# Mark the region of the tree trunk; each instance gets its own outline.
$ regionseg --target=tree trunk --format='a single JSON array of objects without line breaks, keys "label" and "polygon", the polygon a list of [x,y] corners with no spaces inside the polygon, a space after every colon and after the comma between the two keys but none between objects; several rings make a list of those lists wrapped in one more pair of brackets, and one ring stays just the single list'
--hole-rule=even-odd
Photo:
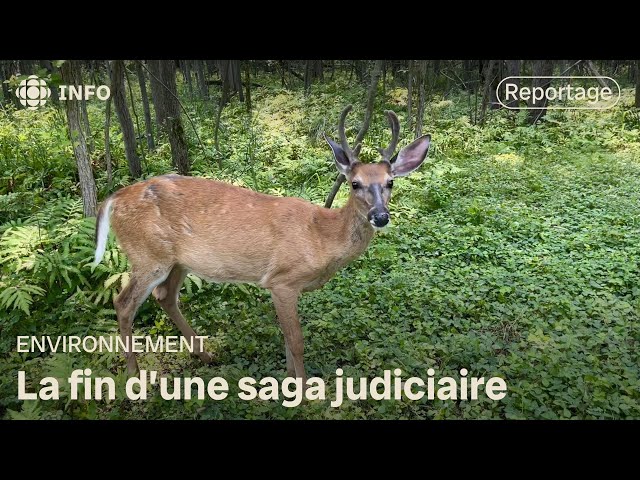
[{"label": "tree trunk", "polygon": [[482,70],[484,81],[480,118],[480,124],[484,124],[486,116],[487,109],[492,100],[491,87],[497,76],[498,60],[487,60],[486,65]]},{"label": "tree trunk", "polygon": [[[506,77],[516,77],[521,75],[522,60],[506,60]],[[514,108],[519,106],[519,103],[517,99],[512,99],[505,104],[509,107],[513,107]],[[517,86],[519,91],[520,85],[520,78],[515,79],[508,81]],[[503,82],[503,87],[500,91],[500,99],[505,99],[505,87]]]},{"label": "tree trunk", "polygon": [[234,93],[238,93],[240,102],[244,102],[244,97],[240,66],[240,60],[217,60],[216,63],[219,74],[221,79],[223,95],[224,99],[223,106],[225,105]]},{"label": "tree trunk", "polygon": [[157,104],[166,115],[164,123],[160,126],[164,128],[168,135],[171,147],[172,159],[173,164],[181,175],[189,175],[190,169],[190,165],[187,146],[181,116],[181,106],[177,96],[176,81],[176,68],[175,61],[171,60],[151,60],[148,65],[154,64],[154,69],[159,72],[158,78],[160,87],[160,91],[156,92]]},{"label": "tree trunk", "polygon": [[129,111],[126,100],[124,80],[124,61],[120,60],[113,60],[111,68],[111,93],[123,136],[125,151],[130,173],[133,178],[139,178],[142,173],[140,159],[136,152],[136,139],[132,120]]},{"label": "tree trunk", "polygon": [[468,60],[463,60],[462,65],[462,72],[461,79],[463,84],[463,88],[468,91],[470,90],[471,86],[471,61],[467,59]]},{"label": "tree trunk", "polygon": [[160,62],[156,60],[147,60],[147,66],[150,76],[151,95],[155,113],[156,123],[159,129],[164,125],[167,114],[164,110],[164,105],[162,101],[162,97],[163,87],[159,81],[161,74],[159,68]]},{"label": "tree trunk", "polygon": [[[78,100],[66,100],[65,107],[69,130],[69,134],[73,147],[78,173],[83,202],[83,210],[85,217],[95,216],[97,208],[97,194],[96,187],[86,142],[82,129],[80,105]],[[62,79],[65,84],[78,84],[78,68],[77,61],[73,60],[68,60],[62,64],[61,69]]]},{"label": "tree trunk", "polygon": [[105,117],[106,117],[104,131],[105,164],[106,164],[107,181],[108,187],[111,188],[112,182],[112,165],[110,147],[110,134],[111,112],[111,97],[106,100]]},{"label": "tree trunk", "polygon": [[323,65],[322,60],[305,60],[305,72],[304,76],[305,92],[309,93],[308,92],[312,83],[318,79],[323,80]]},{"label": "tree trunk", "polygon": [[196,74],[197,83],[200,91],[201,98],[206,100],[209,98],[208,87],[204,71],[204,66],[202,60],[195,60],[194,63]]},{"label": "tree trunk", "polygon": [[8,80],[9,76],[6,61],[0,61],[0,82],[2,90],[3,98],[3,104],[8,105],[12,100],[12,96],[9,88],[7,83],[5,83],[5,80]]},{"label": "tree trunk", "polygon": [[181,66],[184,80],[187,85],[190,99],[193,99],[193,87],[191,75],[191,69],[189,60],[181,60]]},{"label": "tree trunk", "polygon": [[93,153],[95,149],[94,141],[91,133],[91,129],[88,115],[87,106],[87,102],[83,95],[80,101],[82,122],[88,149],[89,153]]},{"label": "tree trunk", "polygon": [[[593,76],[599,77],[601,76],[599,72],[591,60],[585,60],[584,63],[587,68]],[[609,87],[606,82],[603,78],[598,78],[596,79],[602,88],[607,88]]]},{"label": "tree trunk", "polygon": [[[546,115],[548,101],[545,96],[542,101],[537,101],[535,105],[534,105],[532,97],[529,102],[529,107],[537,107],[529,110],[528,123],[532,126]],[[553,60],[534,60],[532,68],[532,76],[550,77],[553,72]],[[534,88],[541,87],[546,89],[551,83],[551,79],[547,78],[532,78],[532,89]]]},{"label": "tree trunk", "polygon": [[411,131],[412,125],[412,114],[413,104],[412,106],[413,98],[413,59],[408,61],[407,86],[407,129]]},{"label": "tree trunk", "polygon": [[286,81],[287,61],[285,60],[278,60],[279,64],[281,68],[281,84],[282,88],[287,88]]},{"label": "tree trunk", "polygon": [[635,98],[635,106],[636,108],[640,108],[640,60],[636,60],[635,71],[636,81]]},{"label": "tree trunk", "polygon": [[136,111],[134,94],[132,89],[130,77],[129,72],[125,67],[124,71],[126,84],[129,92],[129,96],[131,105],[131,111],[135,120],[135,130],[136,146],[139,146],[142,158],[144,161],[144,149],[141,144],[141,131],[139,118]]},{"label": "tree trunk", "polygon": [[497,87],[502,78],[504,78],[504,60],[498,60],[495,66],[495,71],[491,81],[489,93],[490,103],[490,109],[495,110],[501,108],[500,104],[497,97]]},{"label": "tree trunk", "polygon": [[416,118],[415,138],[416,139],[422,135],[426,97],[426,85],[427,61],[423,60],[418,60],[418,68],[416,74],[418,81],[419,94],[418,107]]},{"label": "tree trunk", "polygon": [[145,128],[148,150],[155,150],[155,144],[153,136],[153,132],[149,101],[146,86],[146,80],[142,66],[139,60],[135,62],[137,76],[141,93],[145,123]]},{"label": "tree trunk", "polygon": [[251,81],[251,65],[250,61],[247,62],[246,77],[246,105],[247,111],[251,111],[252,107],[251,100],[251,87],[250,89]]},{"label": "tree trunk", "polygon": [[[382,68],[383,61],[379,60],[375,62],[371,75],[371,81],[367,95],[365,115],[363,124],[357,135],[353,145],[354,149],[363,140],[366,133],[369,128],[373,112],[375,97],[376,96],[378,83]],[[325,203],[325,208],[330,208],[336,195],[341,185],[345,180],[345,175],[339,174],[335,180]]]}]

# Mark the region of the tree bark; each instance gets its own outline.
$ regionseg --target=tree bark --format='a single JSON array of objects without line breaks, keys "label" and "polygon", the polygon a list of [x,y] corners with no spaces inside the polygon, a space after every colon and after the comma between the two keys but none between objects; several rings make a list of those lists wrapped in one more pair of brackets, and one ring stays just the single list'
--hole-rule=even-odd
[{"label": "tree bark", "polygon": [[[354,149],[360,143],[361,143],[369,127],[373,112],[375,98],[377,91],[378,82],[382,68],[382,59],[375,62],[371,75],[371,81],[367,95],[365,115],[363,124],[356,137],[356,139],[353,145]],[[344,175],[339,174],[335,180],[325,203],[325,208],[331,208],[334,199],[341,185],[346,179]]]},{"label": "tree bark", "polygon": [[113,99],[117,116],[121,127],[125,147],[125,151],[130,173],[133,178],[138,178],[142,175],[141,163],[136,151],[136,139],[132,120],[129,111],[126,100],[124,80],[124,61],[120,60],[114,60],[111,67],[111,95]]},{"label": "tree bark", "polygon": [[[585,60],[584,62],[587,68],[593,76],[601,77],[599,76],[601,76],[599,72],[591,60]],[[607,88],[609,87],[604,79],[600,78],[596,79],[602,88]]]},{"label": "tree bark", "polygon": [[251,64],[249,60],[247,64],[246,75],[246,105],[247,111],[251,111],[252,107],[251,98]]},{"label": "tree bark", "polygon": [[136,72],[141,93],[143,108],[145,123],[145,127],[148,150],[155,150],[155,144],[153,136],[153,130],[148,95],[146,87],[146,80],[142,66],[140,61],[136,61]]},{"label": "tree bark", "polygon": [[[516,77],[521,75],[522,60],[506,60],[506,77]],[[509,107],[519,107],[518,102],[519,103],[517,99],[512,99],[505,104]],[[509,81],[518,87],[518,91],[520,87],[520,79],[517,78]],[[505,88],[503,87],[500,92],[500,98],[505,100]]]},{"label": "tree bark", "polygon": [[111,188],[112,182],[112,165],[110,147],[110,134],[111,112],[111,97],[106,100],[105,118],[106,116],[104,131],[104,137],[105,159],[107,178],[108,187]]},{"label": "tree bark", "polygon": [[[86,217],[95,216],[97,208],[97,192],[90,159],[85,137],[82,130],[80,105],[78,100],[68,100],[64,102],[69,131],[69,136],[72,143],[77,167],[83,203],[83,212]],[[73,60],[68,60],[62,64],[61,69],[62,79],[65,84],[78,84],[78,68],[77,61]]]},{"label": "tree bark", "polygon": [[160,125],[167,132],[171,146],[172,160],[173,164],[181,175],[189,175],[190,169],[190,164],[188,154],[188,150],[181,117],[181,106],[177,96],[176,81],[176,65],[174,60],[153,60],[149,62],[149,66],[153,65],[153,71],[159,72],[157,85],[161,88],[154,96],[157,100],[156,109],[159,106],[166,116],[164,120]]},{"label": "tree bark", "polygon": [[413,59],[408,61],[407,86],[407,127],[410,131],[412,127],[413,93]]},{"label": "tree bark", "polygon": [[200,91],[201,98],[206,100],[209,98],[208,87],[204,70],[203,60],[195,60],[194,63],[195,70],[197,83]]},{"label": "tree bark", "polygon": [[[537,107],[529,110],[528,122],[531,126],[536,123],[546,115],[548,102],[545,96],[542,101],[537,101],[535,105],[533,103],[533,97],[529,102],[529,107]],[[552,75],[553,71],[553,60],[533,60],[532,75],[535,76],[547,77]],[[532,89],[538,87],[547,88],[551,83],[551,79],[545,78],[532,78]]]},{"label": "tree bark", "polygon": [[167,115],[164,109],[164,105],[161,99],[163,87],[160,82],[159,79],[161,75],[159,68],[160,63],[156,60],[150,60],[146,62],[150,75],[150,79],[151,95],[155,113],[156,125],[160,128],[165,122]]},{"label": "tree bark", "polygon": [[485,121],[487,108],[492,100],[491,87],[497,77],[498,60],[488,60],[486,64],[486,68],[483,68],[484,80],[484,84],[480,117],[480,124],[484,124]]},{"label": "tree bark", "polygon": [[242,81],[240,73],[240,60],[217,60],[216,64],[221,80],[224,100],[223,105],[225,105],[234,93],[238,93],[240,102],[244,102],[244,97]]},{"label": "tree bark", "polygon": [[2,90],[3,98],[3,104],[7,105],[12,101],[11,97],[11,93],[7,83],[4,82],[9,79],[7,64],[6,66],[6,61],[0,61],[0,82]]},{"label": "tree bark", "polygon": [[416,118],[415,138],[421,137],[423,126],[425,105],[426,101],[426,85],[425,87],[426,79],[427,61],[423,60],[419,60],[416,74],[418,81],[418,88],[419,92],[418,107]]},{"label": "tree bark", "polygon": [[191,69],[189,60],[181,60],[181,66],[184,79],[187,85],[190,99],[193,99],[193,87],[191,75]]},{"label": "tree bark", "polygon": [[305,92],[308,92],[312,83],[318,79],[323,80],[323,65],[322,60],[305,60],[305,72],[304,76]]},{"label": "tree bark", "polygon": [[87,106],[87,102],[83,95],[80,101],[82,121],[83,129],[84,127],[85,136],[89,153],[93,153],[95,149],[95,146],[93,138],[91,134],[91,129],[88,115]]},{"label": "tree bark", "polygon": [[636,81],[635,98],[635,107],[640,109],[640,60],[636,60],[635,71]]}]

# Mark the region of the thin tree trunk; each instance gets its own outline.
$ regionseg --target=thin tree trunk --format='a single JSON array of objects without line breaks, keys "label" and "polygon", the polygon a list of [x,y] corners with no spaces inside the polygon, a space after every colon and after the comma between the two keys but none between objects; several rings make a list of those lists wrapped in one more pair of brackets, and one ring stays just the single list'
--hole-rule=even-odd
[{"label": "thin tree trunk", "polygon": [[286,70],[287,72],[286,60],[279,60],[279,64],[281,68],[281,85],[283,88],[287,88],[286,81]]},{"label": "thin tree trunk", "polygon": [[162,93],[163,87],[159,81],[161,74],[159,70],[159,61],[155,60],[147,60],[147,67],[149,71],[151,92],[152,101],[154,105],[155,116],[156,120],[156,124],[160,129],[164,125],[167,114],[164,110],[164,104],[162,101]]},{"label": "thin tree trunk", "polygon": [[140,177],[142,173],[140,159],[136,152],[136,139],[132,121],[127,104],[126,100],[124,80],[124,61],[120,60],[114,60],[112,64],[111,73],[111,93],[122,132],[125,146],[125,152],[131,176],[134,178]]},{"label": "thin tree trunk", "polygon": [[387,97],[386,96],[386,83],[387,69],[387,65],[386,61],[383,60],[382,71],[382,90],[383,98]]},{"label": "thin tree trunk", "polygon": [[129,73],[125,66],[124,70],[126,83],[129,91],[129,95],[131,106],[131,111],[135,120],[136,145],[139,145],[142,158],[144,161],[144,149],[141,143],[141,131],[139,117],[138,117],[135,105],[135,100],[131,84]]},{"label": "thin tree trunk", "polygon": [[148,95],[146,87],[146,80],[142,66],[140,61],[136,61],[136,72],[141,93],[145,123],[145,129],[148,149],[151,151],[155,149],[155,144],[153,136],[153,130]]},{"label": "thin tree trunk", "polygon": [[[97,192],[90,159],[85,137],[82,130],[81,121],[81,110],[78,100],[66,100],[65,107],[69,130],[70,139],[72,143],[75,156],[83,202],[83,212],[86,217],[95,216],[97,208]],[[77,61],[73,60],[68,60],[62,64],[61,68],[62,80],[67,84],[78,84],[78,68]]]},{"label": "thin tree trunk", "polygon": [[85,133],[85,137],[87,141],[87,146],[89,153],[93,153],[95,149],[95,146],[93,138],[91,134],[91,129],[88,115],[87,106],[87,102],[83,95],[80,101],[82,122],[83,128]]},{"label": "thin tree trunk", "polygon": [[483,69],[484,77],[484,84],[481,108],[480,119],[480,124],[484,124],[485,119],[486,115],[486,111],[488,106],[491,101],[491,92],[490,94],[491,86],[495,82],[496,73],[495,71],[498,64],[498,60],[487,60],[487,68]]},{"label": "thin tree trunk", "polygon": [[[372,116],[379,78],[381,74],[382,66],[382,61],[380,60],[375,62],[371,75],[371,81],[367,95],[365,115],[363,124],[356,137],[354,144],[353,143],[354,149],[363,140],[366,133],[369,128]],[[325,208],[331,208],[334,199],[341,185],[346,179],[344,175],[339,174],[335,180],[325,203]]]},{"label": "thin tree trunk", "polygon": [[231,69],[233,84],[233,89],[238,92],[240,102],[245,102],[242,83],[241,72],[241,65],[240,60],[232,60],[231,63]]},{"label": "thin tree trunk", "polygon": [[411,130],[412,126],[413,94],[413,59],[408,61],[407,86],[407,129]]},{"label": "thin tree trunk", "polygon": [[498,60],[495,67],[496,71],[492,79],[489,92],[490,92],[490,108],[493,110],[500,109],[500,104],[497,98],[497,87],[501,79],[504,78],[504,60]]},{"label": "thin tree trunk", "polygon": [[305,94],[309,92],[310,87],[312,78],[311,75],[311,61],[306,59],[305,63],[304,84],[304,90]]},{"label": "thin tree trunk", "polygon": [[3,98],[3,104],[8,105],[12,100],[12,96],[8,84],[4,82],[9,79],[7,64],[6,66],[6,61],[0,61],[0,82],[2,90]]},{"label": "thin tree trunk", "polygon": [[206,100],[209,98],[208,88],[204,71],[203,61],[201,60],[194,61],[195,65],[196,77],[201,96],[202,98]]},{"label": "thin tree trunk", "polygon": [[[506,60],[506,77],[517,77],[521,75],[521,70],[522,60]],[[517,99],[512,99],[505,104],[509,107],[518,107],[519,103]],[[517,86],[518,91],[520,87],[520,78],[516,78],[509,81],[511,83]],[[506,87],[503,87],[500,92],[500,99],[505,99],[505,91]],[[503,82],[503,86],[505,85]]]},{"label": "thin tree trunk", "polygon": [[193,87],[191,75],[191,69],[189,60],[183,60],[181,63],[183,76],[188,88],[189,98],[193,100]]},{"label": "thin tree trunk", "polygon": [[247,111],[251,111],[252,107],[251,100],[251,87],[250,89],[251,81],[251,65],[249,60],[247,64],[246,75],[246,105]]},{"label": "thin tree trunk", "polygon": [[[584,61],[585,65],[592,75],[598,77],[602,76],[600,74],[591,60],[586,60]],[[609,86],[603,78],[598,78],[596,79],[602,88],[608,88]]]},{"label": "thin tree trunk", "polygon": [[471,61],[467,59],[468,60],[463,60],[462,65],[462,74],[461,79],[463,84],[463,88],[468,91],[470,90],[471,76]]},{"label": "thin tree trunk", "polygon": [[419,93],[418,108],[416,118],[415,139],[421,136],[423,127],[425,104],[426,102],[426,87],[427,61],[421,59],[418,63],[418,69],[417,73]]},{"label": "thin tree trunk", "polygon": [[640,60],[636,60],[635,71],[636,81],[635,98],[635,107],[640,109]]},{"label": "thin tree trunk", "polygon": [[160,89],[157,93],[158,101],[166,115],[163,126],[168,134],[171,147],[172,159],[173,164],[181,175],[189,175],[190,171],[190,164],[188,154],[188,150],[181,117],[181,106],[177,96],[176,79],[176,65],[174,60],[154,60],[149,62],[149,66],[155,63],[154,67],[160,74],[158,77]]},{"label": "thin tree trunk", "polygon": [[104,138],[105,158],[107,178],[107,183],[110,190],[112,183],[112,165],[110,147],[110,134],[111,112],[111,96],[106,102],[105,116],[106,116],[104,131]]},{"label": "thin tree trunk", "polygon": [[[536,107],[529,110],[528,123],[532,126],[546,115],[548,101],[546,95],[542,100],[535,103],[532,97],[529,102],[529,107]],[[536,77],[548,77],[552,75],[553,71],[553,61],[549,60],[533,60],[532,76]],[[551,79],[547,78],[532,78],[532,89],[539,87],[546,89],[551,83]]]}]

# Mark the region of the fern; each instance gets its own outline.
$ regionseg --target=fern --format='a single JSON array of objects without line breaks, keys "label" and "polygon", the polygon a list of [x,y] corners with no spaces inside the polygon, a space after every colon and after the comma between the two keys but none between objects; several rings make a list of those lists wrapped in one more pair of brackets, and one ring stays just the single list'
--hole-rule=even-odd
[{"label": "fern", "polygon": [[0,293],[0,308],[7,310],[19,308],[28,315],[30,314],[29,308],[33,302],[33,295],[38,296],[45,296],[45,290],[35,285],[31,285],[22,283],[21,285],[7,286],[4,284],[0,284],[2,290]]},{"label": "fern", "polygon": [[17,272],[23,269],[29,270],[33,267],[37,248],[42,246],[47,240],[47,233],[39,228],[35,225],[29,225],[17,227],[9,227],[4,233],[0,239],[0,264],[6,264],[13,266],[13,270]]},{"label": "fern", "polygon": [[41,419],[42,415],[42,410],[38,400],[33,401],[24,401],[20,412],[9,409],[7,410],[10,419],[15,420],[37,420]]}]

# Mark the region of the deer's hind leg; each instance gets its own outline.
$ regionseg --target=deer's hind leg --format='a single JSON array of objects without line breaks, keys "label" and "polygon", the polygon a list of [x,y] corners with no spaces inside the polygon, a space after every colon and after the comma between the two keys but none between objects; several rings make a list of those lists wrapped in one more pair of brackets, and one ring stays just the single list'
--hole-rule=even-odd
[{"label": "deer's hind leg", "polygon": [[[175,265],[165,280],[154,288],[153,295],[157,302],[167,314],[178,328],[184,337],[190,339],[196,337],[197,334],[184,318],[178,306],[178,300],[179,292],[188,272],[181,266]],[[208,364],[213,361],[213,356],[204,350],[194,352],[202,361]],[[193,340],[194,349],[199,347],[200,343]]]},{"label": "deer's hind leg", "polygon": [[134,318],[137,311],[142,304],[148,297],[153,289],[164,281],[170,273],[170,266],[154,265],[154,266],[141,269],[134,266],[129,282],[114,300],[114,305],[118,319],[120,334],[125,345],[128,346],[128,351],[124,351],[127,362],[127,372],[132,375],[137,374],[138,368],[135,352],[132,351],[132,327]]}]

